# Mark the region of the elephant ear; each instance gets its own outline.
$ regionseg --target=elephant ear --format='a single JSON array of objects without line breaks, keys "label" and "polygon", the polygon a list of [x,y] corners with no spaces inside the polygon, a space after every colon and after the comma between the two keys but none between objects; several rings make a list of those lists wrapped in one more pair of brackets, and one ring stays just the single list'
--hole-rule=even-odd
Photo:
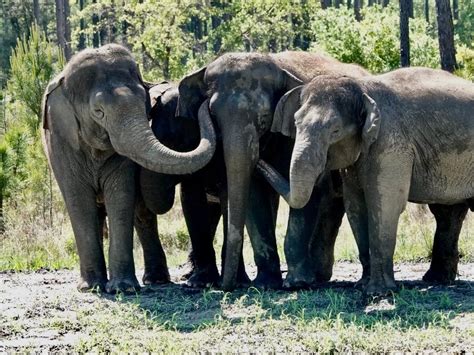
[{"label": "elephant ear", "polygon": [[63,73],[61,73],[55,77],[48,85],[46,89],[43,97],[42,108],[42,123],[43,129],[49,129],[49,125],[47,111],[48,98],[51,93],[61,85],[64,79],[64,77]]},{"label": "elephant ear", "polygon": [[149,93],[150,89],[155,85],[152,83],[144,81],[142,76],[141,73],[138,63],[136,65],[136,70],[138,77],[138,79],[141,84],[144,88],[146,92],[146,100],[145,104],[146,108],[146,111],[148,114],[153,106],[150,100],[151,98]]},{"label": "elephant ear", "polygon": [[151,86],[149,90],[149,93],[151,105],[152,109],[157,104],[163,94],[173,86],[173,85],[165,81],[158,84]]},{"label": "elephant ear", "polygon": [[300,85],[287,92],[279,101],[275,109],[271,131],[274,132],[278,132],[284,135],[292,138],[296,138],[296,129],[294,115],[300,107],[301,103],[300,97],[303,86]]},{"label": "elephant ear", "polygon": [[184,77],[180,82],[178,88],[179,94],[176,112],[176,117],[183,117],[197,119],[197,114],[200,106],[206,98],[206,92],[204,80],[204,77],[207,67],[204,67]]},{"label": "elephant ear", "polygon": [[376,102],[370,96],[363,92],[363,97],[364,105],[366,113],[365,121],[362,130],[362,138],[365,150],[367,152],[370,147],[377,139],[379,133],[381,121],[381,116]]},{"label": "elephant ear", "polygon": [[70,145],[76,149],[79,149],[79,124],[73,107],[63,88],[64,76],[62,72],[50,82],[45,92],[43,102],[42,112],[43,128],[53,134],[61,135]]},{"label": "elephant ear", "polygon": [[285,92],[286,92],[296,87],[304,84],[304,82],[300,79],[285,69],[282,69],[283,74],[284,78],[284,84]]}]

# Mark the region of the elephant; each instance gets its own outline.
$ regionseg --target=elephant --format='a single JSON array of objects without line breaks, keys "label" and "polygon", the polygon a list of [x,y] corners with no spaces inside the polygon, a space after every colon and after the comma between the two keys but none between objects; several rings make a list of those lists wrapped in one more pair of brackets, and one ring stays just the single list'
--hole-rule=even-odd
[{"label": "elephant", "polygon": [[[265,257],[255,261],[259,269],[256,281],[260,284],[281,284],[281,272],[275,237],[276,214],[278,207],[278,196],[261,177],[252,178],[259,155],[281,166],[288,165],[293,142],[285,137],[279,137],[269,132],[272,123],[275,106],[283,94],[318,75],[341,72],[348,75],[363,76],[370,74],[360,67],[342,63],[328,56],[318,53],[296,52],[289,51],[275,54],[243,53],[226,53],[208,65],[184,77],[180,82],[177,116],[194,117],[197,109],[207,98],[209,114],[214,118],[215,126],[222,140],[228,193],[228,213],[226,225],[228,237],[222,284],[223,290],[235,289],[239,255],[242,245],[244,223],[248,229],[254,251]],[[302,210],[291,210],[285,245],[288,267],[287,286],[312,283],[320,273],[325,280],[331,277],[333,259],[331,255],[336,235],[344,213],[342,198],[327,188],[315,191],[314,204],[321,202],[319,215],[329,216],[328,220],[324,221],[313,213],[314,209]],[[312,243],[318,256],[307,255],[310,235],[323,239]],[[248,210],[257,211],[258,221],[248,217]],[[328,187],[332,183],[328,177]],[[313,260],[320,264],[312,265]]]},{"label": "elephant", "polygon": [[[218,223],[226,205],[220,201],[226,199],[225,190],[225,172],[221,145],[217,144],[216,151],[210,162],[202,169],[192,174],[176,175],[159,173],[140,167],[138,172],[139,200],[137,204],[135,223],[135,228],[144,248],[145,258],[145,269],[157,267],[161,270],[154,273],[162,275],[161,282],[166,282],[167,269],[165,256],[158,237],[156,217],[169,211],[173,207],[175,196],[175,188],[179,183],[181,187],[181,202],[183,213],[191,240],[191,251],[189,257],[191,270],[186,276],[186,285],[192,287],[205,287],[218,285],[219,278],[213,242]],[[178,101],[178,89],[177,84],[164,82],[156,85],[150,85],[149,93],[151,104],[149,115],[152,131],[160,142],[177,151],[190,151],[199,144],[199,126],[196,120],[187,118],[175,117],[175,113]],[[250,285],[250,280],[245,271],[242,255],[239,262],[238,285]]]},{"label": "elephant", "polygon": [[444,71],[424,68],[404,68],[385,74],[363,78],[330,75],[318,77],[308,84],[294,88],[281,99],[277,107],[273,128],[286,127],[286,133],[295,136],[296,141],[291,164],[289,184],[266,162],[260,161],[257,167],[293,207],[300,208],[309,200],[314,184],[326,169],[343,169],[343,184],[346,212],[358,245],[360,259],[364,270],[361,282],[367,295],[384,293],[398,289],[394,277],[393,262],[398,220],[408,201],[429,204],[437,222],[431,265],[423,279],[430,281],[453,281],[457,272],[458,253],[457,242],[463,219],[469,207],[474,209],[474,84]]},{"label": "elephant", "polygon": [[[78,289],[82,291],[98,288],[109,292],[138,290],[139,286],[135,274],[133,256],[133,226],[136,189],[136,163],[154,171],[170,174],[183,174],[197,171],[209,162],[215,150],[215,134],[210,117],[201,109],[198,114],[201,138],[198,148],[186,153],[171,150],[157,140],[148,124],[147,111],[150,107],[146,87],[140,75],[137,65],[129,51],[121,45],[111,44],[95,49],[86,49],[73,56],[61,73],[50,82],[44,94],[43,107],[43,128],[42,132],[45,151],[65,202],[74,233],[80,261],[80,278]],[[110,240],[109,250],[108,277],[101,241],[101,223],[97,203],[98,196],[104,201],[109,220]]]}]

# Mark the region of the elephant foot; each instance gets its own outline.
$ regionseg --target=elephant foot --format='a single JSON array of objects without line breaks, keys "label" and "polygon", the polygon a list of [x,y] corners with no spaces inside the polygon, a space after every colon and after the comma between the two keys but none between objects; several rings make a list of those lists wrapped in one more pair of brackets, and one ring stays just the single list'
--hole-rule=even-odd
[{"label": "elephant foot", "polygon": [[79,292],[87,292],[94,291],[103,292],[107,289],[106,288],[107,279],[102,277],[89,278],[81,277],[79,282],[77,286],[77,288]]},{"label": "elephant foot", "polygon": [[395,280],[387,275],[384,275],[384,277],[376,280],[370,279],[364,291],[367,296],[384,296],[392,293],[397,291],[398,287],[395,282]]},{"label": "elephant foot", "polygon": [[126,294],[132,294],[140,291],[140,286],[135,276],[122,277],[120,278],[118,277],[113,278],[107,282],[106,287],[106,293],[118,293],[120,292]]},{"label": "elephant foot", "polygon": [[431,268],[427,271],[423,277],[423,281],[433,283],[445,284],[449,284],[453,282],[455,279],[457,275],[457,267],[455,268],[439,268],[429,267]]},{"label": "elephant foot", "polygon": [[215,265],[211,266],[204,268],[197,268],[194,270],[192,272],[186,283],[186,286],[194,288],[204,288],[211,287],[218,284],[219,280],[219,275],[217,269]]},{"label": "elephant foot", "polygon": [[329,282],[332,276],[332,270],[329,271],[319,272],[318,271],[315,275],[315,282],[318,283],[322,283]]},{"label": "elephant foot", "polygon": [[286,278],[283,283],[283,288],[289,290],[308,289],[316,282],[314,274],[310,273],[296,272],[291,272],[289,271]]},{"label": "elephant foot", "polygon": [[281,272],[259,271],[256,278],[253,281],[253,286],[264,289],[280,289],[282,286],[282,279]]},{"label": "elephant foot", "polygon": [[237,288],[247,288],[251,286],[251,281],[245,270],[239,270],[237,277]]},{"label": "elephant foot", "polygon": [[163,284],[170,283],[170,277],[169,273],[167,269],[161,269],[157,270],[153,270],[151,271],[145,270],[144,277],[143,275],[142,281],[144,285],[158,285]]},{"label": "elephant foot", "polygon": [[364,275],[355,283],[354,288],[355,288],[359,290],[365,290],[370,280],[370,276],[366,275]]}]

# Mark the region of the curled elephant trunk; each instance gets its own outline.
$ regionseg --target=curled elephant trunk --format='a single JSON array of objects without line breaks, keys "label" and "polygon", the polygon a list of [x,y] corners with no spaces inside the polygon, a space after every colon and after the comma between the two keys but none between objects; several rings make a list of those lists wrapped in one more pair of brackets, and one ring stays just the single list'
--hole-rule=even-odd
[{"label": "curled elephant trunk", "polygon": [[119,134],[119,139],[114,139],[115,135],[111,135],[111,140],[112,144],[118,153],[128,157],[147,169],[161,173],[178,175],[193,173],[202,168],[210,161],[214,153],[216,144],[216,138],[214,129],[210,115],[208,105],[208,99],[200,107],[198,115],[201,139],[197,148],[189,152],[181,152],[175,151],[165,146],[156,138],[148,124],[147,119],[137,119],[131,122],[128,127],[123,128]]},{"label": "curled elephant trunk", "polygon": [[290,170],[290,180],[289,182],[277,171],[271,166],[262,160],[258,161],[256,168],[265,178],[270,184],[287,202],[292,208],[302,208],[307,204],[311,197],[315,185],[324,170],[325,160],[315,165],[301,158],[298,153],[293,152]]}]

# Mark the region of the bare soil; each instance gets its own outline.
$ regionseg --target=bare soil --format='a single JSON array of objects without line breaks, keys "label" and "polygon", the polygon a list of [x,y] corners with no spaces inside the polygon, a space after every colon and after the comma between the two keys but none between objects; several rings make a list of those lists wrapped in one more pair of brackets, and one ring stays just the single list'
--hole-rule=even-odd
[{"label": "bare soil", "polygon": [[[8,272],[0,273],[0,352],[9,351],[72,351],[80,340],[92,336],[81,322],[80,315],[111,306],[118,300],[115,296],[89,293],[79,293],[76,289],[78,270],[43,271],[12,273]],[[453,302],[468,302],[474,304],[474,263],[460,264],[459,269],[459,280],[449,286],[432,286],[420,281],[428,266],[425,262],[415,264],[400,264],[396,266],[396,279],[401,281],[404,288],[414,288],[428,292],[446,292]],[[183,270],[177,269],[171,271],[175,284],[149,288],[145,288],[140,295],[140,305],[154,304],[158,297],[171,294],[180,297],[194,292],[200,298],[202,291],[187,289],[179,284],[179,277]],[[340,262],[335,265],[333,280],[324,286],[334,288],[344,288],[353,287],[353,282],[359,278],[361,271],[357,263]],[[474,312],[467,312],[456,317],[457,329],[474,329]],[[193,319],[189,319],[189,324],[192,329]],[[204,315],[194,314],[198,318]],[[137,296],[122,296],[132,298]],[[372,310],[367,308],[367,313]],[[138,278],[142,278],[140,272]]]}]

